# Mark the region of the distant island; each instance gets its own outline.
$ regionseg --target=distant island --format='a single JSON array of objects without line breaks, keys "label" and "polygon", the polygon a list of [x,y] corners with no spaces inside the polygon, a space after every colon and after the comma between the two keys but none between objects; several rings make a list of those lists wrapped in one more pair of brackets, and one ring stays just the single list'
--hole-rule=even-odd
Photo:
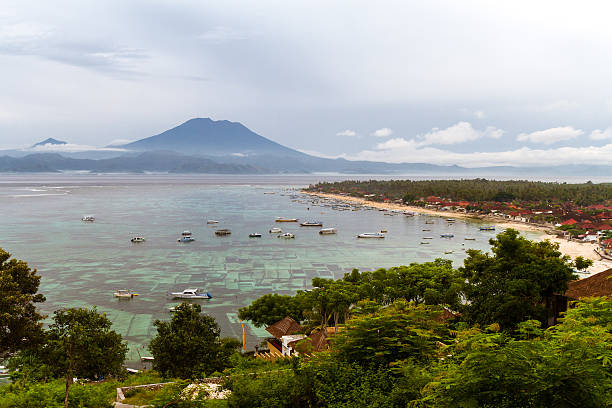
[{"label": "distant island", "polygon": [[208,173],[213,174],[297,174],[317,173],[425,175],[470,176],[527,176],[558,175],[584,176],[612,174],[612,166],[586,166],[562,165],[551,167],[522,167],[498,166],[470,168],[453,165],[445,166],[413,161],[408,156],[405,163],[393,163],[322,158],[300,152],[275,142],[255,133],[239,122],[206,118],[194,118],[164,132],[126,144],[102,147],[91,150],[65,149],[69,142],[48,138],[25,149],[0,151],[0,172],[45,172],[86,171],[95,173],[126,172]]}]

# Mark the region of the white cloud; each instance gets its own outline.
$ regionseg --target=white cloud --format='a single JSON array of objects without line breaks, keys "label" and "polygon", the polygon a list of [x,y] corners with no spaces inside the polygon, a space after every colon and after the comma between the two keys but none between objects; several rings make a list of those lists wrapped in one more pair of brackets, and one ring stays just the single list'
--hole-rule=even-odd
[{"label": "white cloud", "polygon": [[434,128],[431,132],[418,136],[418,144],[423,146],[426,145],[446,145],[457,144],[476,140],[484,137],[489,138],[498,139],[503,135],[504,131],[493,127],[488,127],[483,131],[474,129],[469,122],[460,122],[445,129]]},{"label": "white cloud", "polygon": [[397,163],[408,162],[424,162],[445,165],[451,165],[455,164],[467,167],[498,166],[551,166],[563,164],[612,165],[612,143],[599,147],[594,146],[582,147],[562,147],[550,149],[533,149],[526,147],[509,151],[458,153],[436,148],[419,146],[412,140],[397,138],[384,143],[378,144],[375,149],[363,151],[355,155],[345,157],[352,160],[361,160],[384,161]]},{"label": "white cloud", "polygon": [[354,130],[346,129],[335,134],[338,136],[344,136],[353,137],[357,136],[357,134]]},{"label": "white cloud", "polygon": [[526,141],[534,143],[551,144],[561,141],[573,139],[584,134],[583,130],[573,128],[572,126],[566,126],[564,127],[557,127],[530,133],[522,133],[517,136],[517,141]]},{"label": "white cloud", "polygon": [[116,139],[107,144],[109,145],[107,146],[118,146],[127,144],[136,141],[133,139]]},{"label": "white cloud", "polygon": [[591,140],[601,140],[612,139],[612,127],[610,127],[604,130],[597,129],[592,131],[589,137],[590,137]]},{"label": "white cloud", "polygon": [[485,118],[485,114],[482,110],[478,110],[474,112],[474,116],[478,119],[482,119]]},{"label": "white cloud", "polygon": [[388,128],[385,127],[377,130],[371,133],[372,136],[381,137],[388,137],[392,135],[393,133],[392,129]]},{"label": "white cloud", "polygon": [[74,152],[95,151],[109,151],[122,152],[127,150],[121,148],[103,147],[98,147],[92,146],[67,143],[68,144],[52,144],[38,145],[32,148],[26,149],[25,150],[36,152],[63,152],[70,153]]},{"label": "white cloud", "polygon": [[235,152],[237,153],[233,153],[230,155],[237,157],[246,157],[247,155],[243,153]]}]

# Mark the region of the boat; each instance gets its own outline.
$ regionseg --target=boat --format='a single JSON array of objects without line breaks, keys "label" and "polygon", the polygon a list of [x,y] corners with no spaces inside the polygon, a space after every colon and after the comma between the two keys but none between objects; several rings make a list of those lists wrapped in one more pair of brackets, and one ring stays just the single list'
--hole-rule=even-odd
[{"label": "boat", "polygon": [[295,235],[291,233],[284,233],[278,236],[279,238],[290,239],[295,238]]},{"label": "boat", "polygon": [[385,236],[383,233],[362,233],[357,235],[357,238],[377,238],[381,239],[386,237]]},{"label": "boat", "polygon": [[452,254],[453,252],[453,250],[447,250],[443,252],[445,253],[443,254]]},{"label": "boat", "polygon": [[451,218],[449,218],[445,220],[449,223],[453,223],[457,221],[456,220]]},{"label": "boat", "polygon": [[218,224],[219,222],[220,221],[214,220],[207,220],[207,224]]},{"label": "boat", "polygon": [[247,236],[249,236],[249,238],[258,238],[262,237],[262,234],[258,233],[251,233]]},{"label": "boat", "polygon": [[423,237],[422,239],[426,239],[430,240],[434,238],[430,236],[425,236],[427,237]]},{"label": "boat", "polygon": [[269,233],[280,233],[278,234],[282,233],[282,230],[280,228],[274,227],[269,230]]},{"label": "boat", "polygon": [[202,292],[197,288],[189,288],[179,292],[171,292],[171,294],[174,298],[187,299],[211,299],[212,295],[208,292]]},{"label": "boat", "polygon": [[296,222],[299,220],[296,218],[291,218],[277,217],[275,220],[275,222]]},{"label": "boat", "polygon": [[404,215],[409,217],[413,217],[417,214],[416,213],[408,211],[403,212]]},{"label": "boat", "polygon": [[85,222],[94,222],[95,220],[94,216],[88,215],[84,216],[83,216],[81,220]]},{"label": "boat", "polygon": [[336,228],[322,228],[319,232],[319,234],[324,235],[336,234],[337,232]]},{"label": "boat", "polygon": [[422,229],[422,231],[427,232],[431,231],[431,229]]},{"label": "boat", "polygon": [[473,241],[476,239],[473,237],[465,237],[464,240],[468,240]]},{"label": "boat", "polygon": [[231,235],[231,230],[227,229],[220,229],[215,231],[215,235],[220,236],[224,236]]},{"label": "boat", "polygon": [[434,224],[434,221],[432,220],[427,220],[426,219],[425,224]]},{"label": "boat", "polygon": [[383,234],[388,232],[388,230],[384,229],[383,228],[380,232],[380,233],[384,233]]},{"label": "boat", "polygon": [[300,224],[300,226],[318,226],[320,227],[324,224],[320,221],[305,221]]},{"label": "boat", "polygon": [[481,226],[479,229],[479,230],[484,231],[495,231],[495,226]]},{"label": "boat", "polygon": [[445,234],[441,234],[440,237],[443,238],[453,238],[454,236],[454,234],[446,233]]},{"label": "boat", "polygon": [[183,231],[181,235],[182,235],[181,238],[177,239],[177,242],[182,242],[182,243],[195,241],[195,239],[191,236],[191,232],[189,231]]},{"label": "boat", "polygon": [[145,238],[141,236],[136,236],[132,238],[131,239],[130,241],[134,243],[140,243],[145,242]]},{"label": "boat", "polygon": [[114,293],[114,297],[121,298],[133,298],[134,296],[138,296],[138,294],[136,293],[132,293],[130,290],[126,289],[119,289]]},{"label": "boat", "polygon": [[420,243],[421,245],[426,244],[430,244],[430,242],[421,241]]}]

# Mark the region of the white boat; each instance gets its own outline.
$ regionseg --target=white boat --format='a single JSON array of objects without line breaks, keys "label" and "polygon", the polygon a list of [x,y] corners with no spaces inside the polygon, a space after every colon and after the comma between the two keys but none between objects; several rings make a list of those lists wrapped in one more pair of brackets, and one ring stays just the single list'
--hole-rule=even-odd
[{"label": "white boat", "polygon": [[291,233],[284,233],[278,236],[279,238],[290,239],[295,238],[295,235]]},{"label": "white boat", "polygon": [[454,234],[446,233],[445,234],[441,234],[440,237],[443,238],[453,238],[454,236]]},{"label": "white boat", "polygon": [[464,240],[468,240],[473,241],[476,239],[473,237],[465,237]]},{"label": "white boat", "polygon": [[337,233],[337,229],[335,228],[322,228],[319,232],[319,234],[324,235],[336,234]]},{"label": "white boat", "polygon": [[171,294],[174,298],[187,299],[211,299],[212,295],[208,292],[202,292],[197,288],[189,288],[179,292],[171,292]]},{"label": "white boat", "polygon": [[423,239],[427,239],[430,240],[434,238],[430,236],[429,236],[425,236],[427,237],[423,237]]},{"label": "white boat", "polygon": [[296,222],[299,220],[296,218],[291,218],[277,217],[275,220],[275,222]]},{"label": "white boat", "polygon": [[219,222],[220,221],[214,220],[207,220],[207,224],[218,224]]},{"label": "white boat", "polygon": [[85,222],[94,222],[95,220],[94,216],[90,215],[85,215],[87,216],[83,216],[81,220]]},{"label": "white boat", "polygon": [[278,234],[282,233],[282,230],[280,228],[274,227],[269,230],[269,233],[280,233]]},{"label": "white boat", "polygon": [[138,294],[136,293],[132,293],[130,290],[126,289],[119,289],[114,293],[114,297],[121,298],[133,298],[134,296],[138,296]]},{"label": "white boat", "polygon": [[145,238],[141,236],[136,236],[132,238],[131,237],[131,242],[136,243],[140,243],[145,242]]},{"label": "white boat", "polygon": [[357,235],[357,238],[379,238],[377,239],[385,238],[385,235],[382,233],[362,233]]},{"label": "white boat", "polygon": [[177,239],[177,242],[181,242],[182,243],[195,241],[195,239],[191,236],[191,232],[189,231],[183,231],[181,235],[182,235],[181,238]]},{"label": "white boat", "polygon": [[249,238],[258,238],[262,237],[262,234],[258,233],[251,233],[247,236],[249,236]]},{"label": "white boat", "polygon": [[305,221],[300,224],[300,226],[318,226],[320,227],[324,224],[320,221]]}]

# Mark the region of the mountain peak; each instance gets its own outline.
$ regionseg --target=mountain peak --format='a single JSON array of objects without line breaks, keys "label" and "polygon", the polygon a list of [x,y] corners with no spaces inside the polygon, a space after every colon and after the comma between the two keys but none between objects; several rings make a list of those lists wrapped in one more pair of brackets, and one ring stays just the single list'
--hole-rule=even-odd
[{"label": "mountain peak", "polygon": [[38,146],[49,145],[47,144],[56,145],[63,145],[67,144],[67,142],[54,139],[55,138],[48,138],[31,146],[34,148]]}]

